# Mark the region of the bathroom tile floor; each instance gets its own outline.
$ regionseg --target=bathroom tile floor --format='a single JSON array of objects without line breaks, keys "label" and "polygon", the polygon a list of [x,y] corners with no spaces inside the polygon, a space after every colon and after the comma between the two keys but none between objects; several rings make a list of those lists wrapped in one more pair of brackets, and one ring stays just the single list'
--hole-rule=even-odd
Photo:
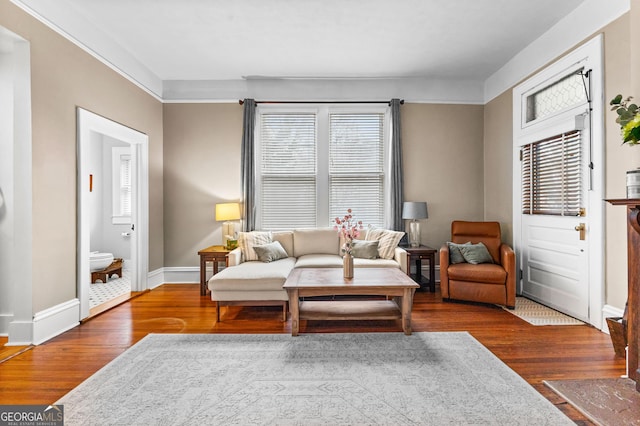
[{"label": "bathroom tile floor", "polygon": [[130,292],[131,290],[131,285],[130,281],[129,270],[123,268],[123,277],[119,278],[112,278],[108,279],[107,283],[98,282],[90,284],[89,300],[90,304],[90,309],[105,303],[117,297]]}]

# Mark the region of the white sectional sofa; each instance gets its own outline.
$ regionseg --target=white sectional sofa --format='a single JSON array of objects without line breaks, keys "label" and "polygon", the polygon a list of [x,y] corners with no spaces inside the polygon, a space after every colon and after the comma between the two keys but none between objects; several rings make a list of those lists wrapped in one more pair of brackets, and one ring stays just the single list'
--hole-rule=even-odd
[{"label": "white sectional sofa", "polygon": [[[208,282],[212,300],[216,302],[216,318],[220,321],[220,305],[247,305],[251,306],[280,305],[283,310],[283,321],[286,321],[288,294],[282,287],[291,271],[295,268],[313,267],[318,268],[342,268],[341,243],[338,232],[331,228],[318,229],[299,229],[291,231],[239,233],[239,248],[229,253],[229,266],[212,277]],[[354,268],[373,267],[400,268],[403,272],[407,272],[407,252],[397,245],[404,233],[400,232],[374,229],[363,232],[357,246],[363,249],[354,250]],[[275,248],[277,252],[280,246],[285,250],[278,256],[262,253],[265,247]]]}]

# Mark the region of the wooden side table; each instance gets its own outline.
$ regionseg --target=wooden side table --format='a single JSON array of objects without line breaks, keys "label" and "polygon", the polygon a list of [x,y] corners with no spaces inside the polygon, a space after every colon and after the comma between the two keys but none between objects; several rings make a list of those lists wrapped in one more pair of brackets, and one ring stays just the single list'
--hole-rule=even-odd
[{"label": "wooden side table", "polygon": [[[423,245],[418,246],[420,247],[401,246],[408,252],[407,264],[407,274],[411,276],[420,286],[429,284],[430,292],[435,292],[435,257],[438,250],[431,247]],[[429,262],[429,277],[428,281],[422,274],[421,269],[421,260],[425,260]],[[416,273],[412,275],[411,272],[411,262],[415,260]]]},{"label": "wooden side table", "polygon": [[230,251],[225,246],[219,245],[214,245],[201,250],[197,253],[200,257],[200,292],[201,296],[207,295],[206,266],[207,262],[213,262],[213,273],[214,275],[218,273],[219,262],[225,262],[225,266],[228,266],[228,258],[227,256]]}]

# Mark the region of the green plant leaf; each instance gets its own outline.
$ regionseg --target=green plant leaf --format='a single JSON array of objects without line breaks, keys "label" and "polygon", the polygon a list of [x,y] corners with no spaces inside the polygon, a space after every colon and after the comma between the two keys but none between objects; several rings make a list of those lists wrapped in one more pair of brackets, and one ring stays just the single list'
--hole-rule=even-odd
[{"label": "green plant leaf", "polygon": [[612,105],[616,104],[620,104],[620,103],[622,99],[622,95],[620,94],[619,93],[616,97],[611,100],[610,104]]}]

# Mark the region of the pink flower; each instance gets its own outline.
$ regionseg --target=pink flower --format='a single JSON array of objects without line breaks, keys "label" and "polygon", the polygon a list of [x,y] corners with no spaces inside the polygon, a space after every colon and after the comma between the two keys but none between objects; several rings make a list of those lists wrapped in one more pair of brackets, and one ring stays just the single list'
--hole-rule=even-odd
[{"label": "pink flower", "polygon": [[344,253],[351,254],[353,246],[353,240],[360,235],[360,231],[363,227],[362,221],[355,221],[352,213],[352,209],[347,209],[347,214],[343,218],[337,217],[334,219],[335,225],[333,229],[338,231],[345,241],[341,251]]}]

